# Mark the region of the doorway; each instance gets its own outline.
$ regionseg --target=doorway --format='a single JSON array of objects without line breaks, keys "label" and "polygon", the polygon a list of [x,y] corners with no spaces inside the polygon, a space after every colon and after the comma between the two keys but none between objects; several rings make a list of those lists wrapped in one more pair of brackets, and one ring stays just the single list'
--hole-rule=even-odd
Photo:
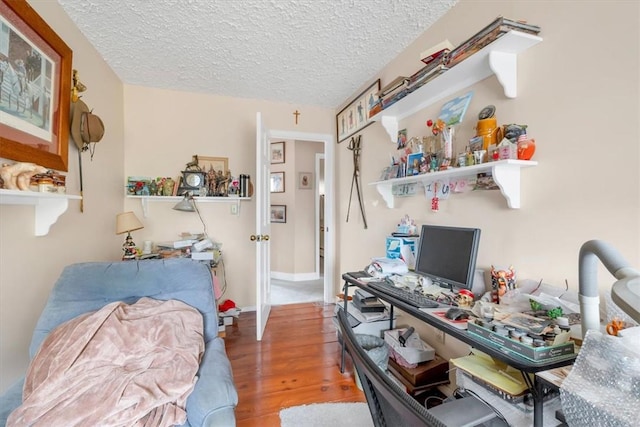
[{"label": "doorway", "polygon": [[[315,289],[316,294],[315,301],[332,302],[334,291],[332,281],[334,266],[333,261],[327,261],[333,255],[333,237],[331,233],[335,219],[333,213],[334,200],[333,187],[333,170],[334,148],[333,139],[330,135],[271,130],[269,134],[269,142],[276,142],[284,139],[291,141],[295,144],[301,142],[322,142],[323,152],[315,154],[314,165],[314,217],[313,226],[316,230],[309,230],[310,234],[314,236],[315,272],[316,279],[284,283],[279,278],[271,280],[271,286],[272,304],[282,304],[282,298],[279,286],[289,287],[293,284],[301,286],[308,286],[311,292]],[[308,301],[309,296],[294,292],[290,294],[293,299],[285,303]]]}]

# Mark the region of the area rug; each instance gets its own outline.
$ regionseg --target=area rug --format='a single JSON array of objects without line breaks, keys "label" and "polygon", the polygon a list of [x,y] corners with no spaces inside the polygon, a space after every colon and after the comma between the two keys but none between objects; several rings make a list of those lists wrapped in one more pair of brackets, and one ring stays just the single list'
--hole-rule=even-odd
[{"label": "area rug", "polygon": [[280,411],[281,427],[317,427],[338,426],[361,427],[373,427],[373,423],[372,418],[366,403],[320,403],[316,404],[304,405],[286,408]]}]

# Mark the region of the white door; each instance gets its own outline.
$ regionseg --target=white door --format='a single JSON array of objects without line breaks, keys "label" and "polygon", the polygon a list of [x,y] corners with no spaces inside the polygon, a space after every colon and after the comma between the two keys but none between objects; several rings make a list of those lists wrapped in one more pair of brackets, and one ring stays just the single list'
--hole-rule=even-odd
[{"label": "white door", "polygon": [[270,243],[269,239],[270,229],[270,201],[269,180],[270,170],[269,147],[269,132],[264,125],[259,111],[256,120],[256,182],[254,188],[254,193],[256,200],[256,228],[254,237],[256,246],[256,339],[261,341],[268,319],[271,307],[270,303]]}]

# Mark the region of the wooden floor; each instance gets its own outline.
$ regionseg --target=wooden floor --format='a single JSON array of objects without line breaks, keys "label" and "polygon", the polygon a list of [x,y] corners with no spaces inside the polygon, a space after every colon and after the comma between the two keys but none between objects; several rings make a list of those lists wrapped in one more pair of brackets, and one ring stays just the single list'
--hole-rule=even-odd
[{"label": "wooden floor", "polygon": [[345,374],[340,374],[340,349],[333,320],[334,306],[320,303],[304,303],[272,307],[267,327],[261,342],[256,341],[256,312],[242,312],[236,325],[227,327],[225,340],[227,353],[232,365],[234,378],[239,396],[239,403],[236,411],[237,427],[260,426],[280,426],[279,411],[284,408],[305,404],[327,402],[365,402],[364,394],[355,385],[352,365],[348,356]]}]

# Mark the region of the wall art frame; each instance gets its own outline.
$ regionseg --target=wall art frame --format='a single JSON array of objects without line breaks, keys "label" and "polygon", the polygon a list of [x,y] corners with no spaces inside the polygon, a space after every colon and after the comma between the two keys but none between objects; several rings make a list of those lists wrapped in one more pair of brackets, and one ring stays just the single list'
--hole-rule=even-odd
[{"label": "wall art frame", "polygon": [[285,141],[275,142],[270,144],[270,164],[281,164],[285,163]]},{"label": "wall art frame", "polygon": [[298,175],[298,188],[307,190],[308,189],[312,189],[313,187],[313,174],[310,172],[300,172]]},{"label": "wall art frame", "polygon": [[285,193],[285,172],[271,172],[270,177],[270,193]]},{"label": "wall art frame", "polygon": [[21,2],[0,0],[0,24],[8,30],[0,32],[0,47],[4,47],[4,51],[0,50],[0,65],[5,79],[10,77],[10,91],[4,91],[0,107],[0,157],[22,162],[30,162],[55,170],[68,171],[68,149],[69,145],[72,57],[72,50],[66,44],[26,1]]},{"label": "wall art frame", "polygon": [[286,223],[286,205],[271,205],[270,208],[270,222],[273,223]]},{"label": "wall art frame", "polygon": [[203,172],[208,172],[213,169],[217,172],[221,170],[225,175],[229,170],[228,161],[228,157],[213,157],[203,156],[197,155],[197,161],[198,165]]},{"label": "wall art frame", "polygon": [[336,124],[337,140],[339,144],[374,122],[369,118],[369,113],[378,100],[378,93],[380,90],[380,79],[377,79],[359,95],[343,108],[336,116]]}]

